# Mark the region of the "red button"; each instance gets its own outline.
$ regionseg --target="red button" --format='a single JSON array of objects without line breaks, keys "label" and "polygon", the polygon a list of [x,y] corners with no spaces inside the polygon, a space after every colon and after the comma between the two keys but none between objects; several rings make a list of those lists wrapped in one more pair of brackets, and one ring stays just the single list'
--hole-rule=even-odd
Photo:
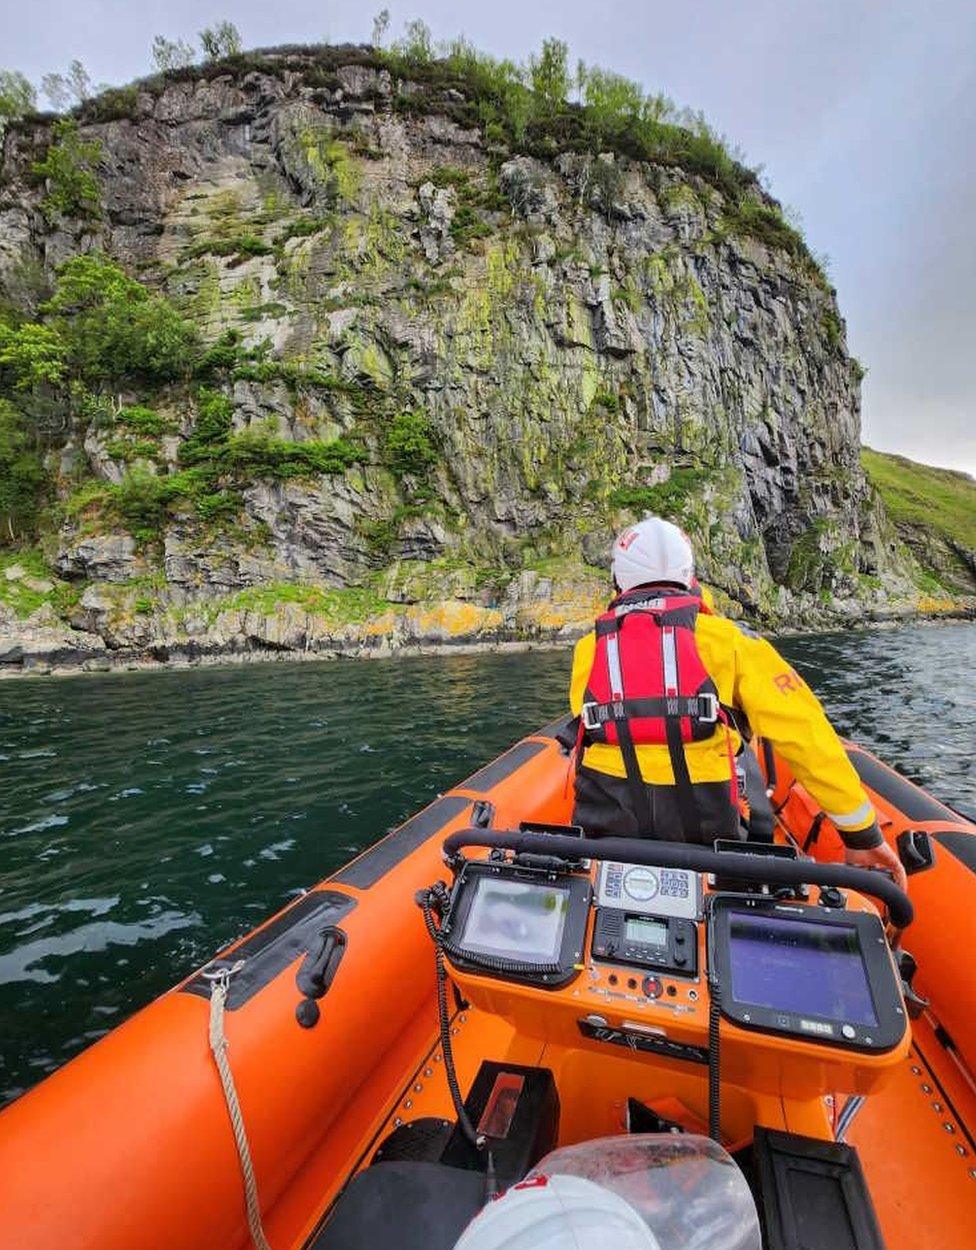
[{"label": "red button", "polygon": [[663,992],[663,985],[659,978],[652,976],[646,976],[643,980],[642,986],[644,994],[653,999],[659,998]]}]

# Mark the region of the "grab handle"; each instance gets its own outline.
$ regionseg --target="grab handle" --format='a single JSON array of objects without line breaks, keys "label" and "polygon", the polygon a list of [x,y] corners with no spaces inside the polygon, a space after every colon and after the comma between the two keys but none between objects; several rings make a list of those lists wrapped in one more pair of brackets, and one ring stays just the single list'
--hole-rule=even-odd
[{"label": "grab handle", "polygon": [[330,926],[321,931],[319,945],[307,954],[296,975],[297,987],[303,996],[296,1008],[296,1019],[303,1028],[311,1028],[317,1023],[321,1013],[317,1000],[324,996],[331,985],[346,948],[346,934],[336,926]]},{"label": "grab handle", "polygon": [[657,840],[615,837],[585,838],[511,831],[488,831],[469,828],[453,832],[443,843],[444,856],[449,863],[462,847],[471,846],[558,856],[575,861],[585,858],[668,868],[682,868],[701,873],[729,873],[740,879],[772,885],[834,885],[870,895],[888,907],[892,925],[902,930],[912,923],[914,911],[910,897],[883,873],[834,863],[824,864],[809,860],[787,860],[743,853],[719,852],[698,845]]}]

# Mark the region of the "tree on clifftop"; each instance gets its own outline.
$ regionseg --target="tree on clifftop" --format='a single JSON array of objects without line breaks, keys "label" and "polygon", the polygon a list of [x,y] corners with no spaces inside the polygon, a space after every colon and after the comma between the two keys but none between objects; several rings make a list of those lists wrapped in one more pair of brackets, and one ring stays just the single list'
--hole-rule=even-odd
[{"label": "tree on clifftop", "polygon": [[404,38],[395,45],[395,49],[403,55],[419,64],[427,64],[434,58],[434,47],[432,34],[428,26],[421,19],[414,19],[406,24]]},{"label": "tree on clifftop", "polygon": [[381,47],[387,32],[390,21],[390,13],[388,8],[384,8],[374,17],[370,43],[375,47]]},{"label": "tree on clifftop", "polygon": [[566,100],[570,90],[571,80],[568,65],[568,48],[565,42],[555,38],[547,38],[543,42],[540,54],[530,58],[530,81],[531,87],[537,98],[547,110],[555,112]]},{"label": "tree on clifftop", "polygon": [[200,42],[206,57],[210,60],[217,60],[231,56],[239,55],[242,50],[242,43],[241,36],[235,24],[227,20],[223,20],[212,27],[207,27],[199,33]]},{"label": "tree on clifftop", "polygon": [[52,73],[44,75],[41,81],[42,90],[56,111],[64,111],[91,98],[95,90],[89,74],[80,60],[74,58],[69,65],[66,74]]},{"label": "tree on clifftop", "polygon": [[191,45],[181,39],[170,40],[158,34],[153,38],[152,47],[152,57],[155,67],[161,72],[187,67],[193,64],[195,60],[195,54]]},{"label": "tree on clifftop", "polygon": [[36,103],[36,93],[32,85],[23,74],[17,71],[0,70],[0,140],[2,140],[4,132],[8,123],[22,116],[33,109]]}]

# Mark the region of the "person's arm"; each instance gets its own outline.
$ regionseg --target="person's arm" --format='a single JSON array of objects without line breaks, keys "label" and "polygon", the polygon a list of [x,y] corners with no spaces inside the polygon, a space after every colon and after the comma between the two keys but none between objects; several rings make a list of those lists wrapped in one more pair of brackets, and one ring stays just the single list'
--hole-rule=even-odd
[{"label": "person's arm", "polygon": [[585,695],[586,685],[592,668],[595,651],[595,634],[591,631],[578,641],[574,650],[569,698],[571,711],[575,717],[580,715]]},{"label": "person's arm", "polygon": [[737,648],[735,703],[743,708],[755,732],[771,741],[793,769],[794,775],[818,802],[837,829],[845,845],[847,863],[886,869],[903,889],[907,879],[898,856],[884,842],[873,807],[816,695],[768,641],[740,633]]}]

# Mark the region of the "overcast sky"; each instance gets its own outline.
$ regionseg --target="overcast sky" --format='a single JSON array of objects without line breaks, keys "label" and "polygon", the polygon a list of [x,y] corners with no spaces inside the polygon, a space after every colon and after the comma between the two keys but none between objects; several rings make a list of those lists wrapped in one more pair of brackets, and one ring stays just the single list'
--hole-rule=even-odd
[{"label": "overcast sky", "polygon": [[[864,384],[864,442],[933,463],[976,471],[976,81],[976,2],[970,0],[671,0],[413,0],[389,3],[394,36],[411,16],[425,19],[439,39],[463,33],[484,50],[522,60],[548,34],[567,40],[572,55],[617,70],[698,110],[743,150],[748,163],[763,165],[771,191],[798,214],[813,252],[827,255],[852,349],[869,371]],[[143,0],[0,0],[0,67],[21,69],[33,80],[79,56],[95,80],[121,83],[149,70],[149,46],[154,33],[191,38],[202,26],[226,16],[236,22],[248,47],[284,42],[365,40],[383,0]]]}]

